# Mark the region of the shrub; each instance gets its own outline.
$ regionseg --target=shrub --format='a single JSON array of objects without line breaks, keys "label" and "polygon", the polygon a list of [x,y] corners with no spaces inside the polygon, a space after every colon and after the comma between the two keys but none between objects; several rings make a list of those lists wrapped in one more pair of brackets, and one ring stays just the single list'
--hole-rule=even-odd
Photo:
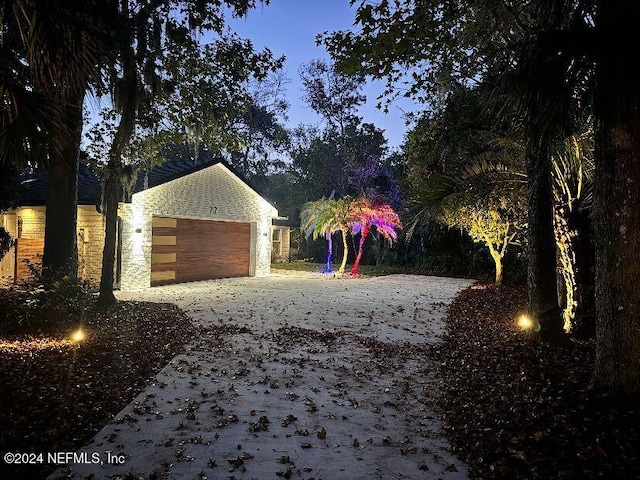
[{"label": "shrub", "polygon": [[13,245],[14,241],[8,231],[4,227],[0,227],[0,261],[7,254]]},{"label": "shrub", "polygon": [[68,274],[57,279],[46,288],[42,279],[42,272],[39,264],[25,260],[32,276],[27,280],[17,285],[13,285],[3,290],[0,300],[0,330],[5,333],[45,331],[52,330],[73,322],[92,304],[91,285],[86,280],[80,280],[74,275]]}]

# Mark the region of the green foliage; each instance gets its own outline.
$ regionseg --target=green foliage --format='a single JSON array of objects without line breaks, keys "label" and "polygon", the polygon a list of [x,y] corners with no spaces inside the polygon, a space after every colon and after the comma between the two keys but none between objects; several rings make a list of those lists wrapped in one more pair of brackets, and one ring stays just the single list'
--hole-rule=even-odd
[{"label": "green foliage", "polygon": [[288,217],[289,221],[293,224],[299,224],[299,215],[301,206],[305,203],[304,193],[297,187],[295,177],[289,169],[282,169],[266,176],[263,187],[264,194],[278,210],[280,216]]},{"label": "green foliage", "polygon": [[[471,86],[493,73],[499,73],[507,81],[505,74],[515,67],[522,68],[523,75],[518,82],[530,83],[547,75],[550,71],[539,65],[537,69],[528,61],[540,55],[548,61],[560,57],[564,63],[578,46],[587,47],[585,34],[593,17],[594,3],[565,1],[497,2],[489,0],[456,0],[440,2],[385,1],[374,4],[363,0],[358,3],[352,30],[320,34],[316,41],[324,44],[339,68],[349,73],[363,74],[387,81],[385,109],[394,97],[402,95],[437,110],[456,84]],[[580,61],[571,65],[567,63],[566,73],[578,70]],[[523,90],[516,88],[511,92],[517,97],[522,95]]]},{"label": "green foliage", "polygon": [[[394,263],[387,263],[379,265],[360,265],[359,274],[370,276],[379,276],[396,274],[448,276],[453,277],[486,279],[488,276],[485,270],[489,270],[490,266],[483,265],[484,269],[477,265],[471,266],[467,260],[459,255],[441,254],[426,257],[422,263],[415,265],[401,265]],[[316,262],[309,258],[305,258],[286,263],[274,263],[271,268],[297,271],[314,272],[320,271],[324,265]],[[332,265],[332,267],[339,267],[339,265]]]},{"label": "green foliage", "polygon": [[114,39],[114,2],[99,0],[76,1],[64,0],[41,2],[29,0],[18,0],[10,2],[3,2],[0,11],[2,38],[0,49],[0,101],[2,105],[0,117],[0,163],[10,162],[22,168],[28,164],[47,164],[51,155],[63,152],[66,139],[72,134],[69,103],[83,97],[86,90],[101,84]]},{"label": "green foliage", "polygon": [[0,227],[0,261],[7,254],[13,245],[14,241],[8,231],[4,227]]},{"label": "green foliage", "polygon": [[30,279],[17,285],[11,285],[0,298],[3,304],[0,330],[11,333],[16,332],[56,331],[61,326],[71,323],[77,324],[78,317],[93,303],[92,286],[88,281],[79,279],[73,274],[60,274],[51,282],[47,282],[46,289],[40,264],[29,262],[25,260],[30,272]]},{"label": "green foliage", "polygon": [[261,186],[270,170],[284,167],[284,162],[278,159],[278,154],[284,152],[288,147],[290,142],[288,130],[283,126],[282,122],[286,121],[289,104],[283,97],[288,80],[282,70],[277,70],[264,79],[256,80],[250,82],[247,89],[250,101],[248,105],[236,112],[232,128],[240,142],[235,150],[227,148],[230,154],[230,163],[247,178]]},{"label": "green foliage", "polygon": [[314,240],[321,236],[326,235],[327,226],[320,223],[320,217],[326,217],[324,211],[329,209],[329,204],[324,197],[319,200],[306,202],[302,208],[300,215],[301,224],[300,225],[300,229],[306,238],[313,237]]},{"label": "green foliage", "polygon": [[441,205],[439,219],[449,227],[455,227],[465,231],[475,242],[484,243],[488,248],[500,251],[514,239],[524,225],[524,210],[518,202],[516,198],[502,197],[497,196],[496,192],[490,192],[487,198],[475,199],[468,195],[452,195],[446,198]]},{"label": "green foliage", "polygon": [[[203,146],[212,151],[239,151],[248,140],[249,132],[243,132],[237,120],[242,117],[253,135],[257,129],[258,115],[267,113],[256,105],[249,92],[247,82],[252,78],[263,81],[268,73],[282,68],[284,58],[275,59],[268,49],[256,53],[250,40],[241,39],[232,33],[221,37],[213,42],[202,45],[193,42],[170,44],[165,59],[165,67],[174,90],[166,98],[161,108],[165,118],[174,134],[174,141],[186,142],[193,147],[192,155],[197,161]],[[262,132],[269,127],[263,127],[267,119],[261,117],[260,126]],[[239,112],[244,112],[239,118]]]},{"label": "green foliage", "polygon": [[368,169],[372,162],[376,162],[376,167],[381,168],[381,160],[387,152],[386,141],[381,130],[370,124],[349,125],[341,136],[337,130],[328,129],[323,131],[313,127],[299,127],[292,132],[292,145],[290,153],[292,158],[291,170],[298,188],[302,191],[305,201],[325,195],[333,190],[338,195],[359,195],[365,193],[363,189],[370,186],[371,180],[363,183],[360,171]]},{"label": "green foliage", "polygon": [[356,115],[357,108],[366,101],[366,97],[359,92],[364,82],[364,77],[360,75],[346,75],[337,70],[334,65],[330,64],[323,60],[314,60],[301,67],[300,74],[305,92],[304,99],[309,106],[326,121],[329,128],[343,135],[347,127],[359,124],[362,119]]},{"label": "green foliage", "polygon": [[500,122],[496,123],[485,115],[486,93],[482,88],[470,90],[459,87],[448,99],[443,110],[437,114],[423,117],[409,136],[407,149],[408,161],[408,175],[412,205],[416,213],[412,224],[409,229],[409,236],[419,224],[429,218],[464,231],[475,241],[485,244],[496,264],[496,281],[500,280],[502,266],[501,262],[509,244],[519,242],[518,236],[525,224],[525,191],[523,179],[524,150],[521,144],[521,132],[517,130],[517,123],[507,124]]},{"label": "green foliage", "polygon": [[362,182],[360,171],[368,169],[374,161],[381,168],[381,160],[387,152],[386,140],[382,131],[372,124],[362,123],[362,118],[356,113],[366,99],[360,92],[365,77],[357,76],[348,76],[338,71],[335,66],[324,61],[316,60],[304,66],[300,72],[305,90],[304,100],[324,120],[324,128],[313,127],[301,125],[292,132],[290,152],[292,159],[291,169],[296,178],[296,185],[304,195],[304,200],[312,200],[333,191],[339,196],[364,194],[363,189],[369,186]]}]

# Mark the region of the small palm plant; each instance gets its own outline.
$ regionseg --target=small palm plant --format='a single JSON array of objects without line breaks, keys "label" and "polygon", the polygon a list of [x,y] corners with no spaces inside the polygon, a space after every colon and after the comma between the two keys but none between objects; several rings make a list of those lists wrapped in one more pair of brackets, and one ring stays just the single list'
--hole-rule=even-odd
[{"label": "small palm plant", "polygon": [[389,204],[375,204],[372,200],[365,197],[361,197],[353,201],[351,207],[350,218],[351,230],[354,236],[360,233],[360,240],[357,255],[353,266],[351,270],[351,274],[356,275],[362,258],[364,243],[372,227],[375,227],[379,234],[390,243],[394,242],[397,238],[397,234],[396,230],[402,228],[402,224],[398,215]]},{"label": "small palm plant", "polygon": [[309,201],[304,204],[300,214],[301,224],[301,231],[306,238],[312,237],[314,240],[320,237],[326,237],[328,244],[328,250],[326,263],[322,271],[324,273],[331,273],[332,247],[332,231],[326,222],[327,215],[325,211],[330,207],[329,202],[332,201],[331,196],[328,200],[323,197],[315,201]]}]

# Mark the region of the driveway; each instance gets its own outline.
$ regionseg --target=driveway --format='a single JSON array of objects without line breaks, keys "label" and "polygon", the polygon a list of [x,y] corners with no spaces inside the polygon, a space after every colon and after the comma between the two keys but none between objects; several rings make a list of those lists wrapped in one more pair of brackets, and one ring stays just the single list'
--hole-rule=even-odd
[{"label": "driveway", "polygon": [[[134,293],[120,293],[118,298],[176,303],[184,309],[201,331],[184,353],[173,359],[141,394],[79,452],[88,454],[84,462],[70,466],[73,478],[125,478],[216,479],[405,479],[468,478],[465,466],[449,452],[435,407],[435,369],[438,361],[428,351],[443,333],[443,314],[457,292],[471,284],[472,280],[404,275],[339,279],[315,274],[279,272],[267,278],[226,279],[154,288]],[[70,471],[62,468],[52,478]],[[103,464],[90,462],[97,457]]]}]

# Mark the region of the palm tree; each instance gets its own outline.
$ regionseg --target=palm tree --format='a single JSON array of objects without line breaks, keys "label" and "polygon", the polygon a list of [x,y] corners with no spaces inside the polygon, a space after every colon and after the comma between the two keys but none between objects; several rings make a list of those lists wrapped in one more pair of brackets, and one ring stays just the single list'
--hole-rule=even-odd
[{"label": "palm tree", "polygon": [[347,234],[350,229],[351,208],[352,198],[347,196],[337,200],[331,199],[327,200],[326,205],[318,219],[318,226],[332,232],[340,232],[343,240],[343,256],[341,264],[336,275],[342,275],[345,271],[348,254],[348,247]]},{"label": "palm tree", "polygon": [[305,203],[301,212],[301,229],[307,238],[311,235],[314,240],[320,237],[327,237],[328,245],[328,253],[326,265],[323,269],[323,273],[331,273],[331,263],[332,237],[333,233],[340,232],[342,236],[344,250],[343,254],[343,258],[337,274],[340,275],[345,271],[348,252],[347,234],[350,229],[351,208],[352,198],[347,196],[337,200],[333,199],[333,194],[327,199],[323,198],[319,200]]},{"label": "palm tree", "polygon": [[306,202],[303,206],[300,214],[301,224],[301,231],[307,239],[311,236],[314,240],[320,237],[326,237],[328,244],[327,259],[325,265],[322,270],[322,273],[331,273],[332,247],[332,231],[325,225],[318,225],[318,219],[327,217],[323,211],[330,207],[328,202],[333,198],[333,192],[329,199],[322,198],[318,200]]},{"label": "palm tree", "polygon": [[[495,120],[486,115],[487,107],[491,107],[490,99],[491,85],[480,85],[474,89],[458,88],[453,91],[444,110],[434,119],[426,117],[420,127],[411,137],[412,141],[420,141],[419,149],[409,157],[409,175],[412,180],[411,200],[417,213],[407,231],[407,237],[411,236],[417,225],[425,218],[465,231],[474,241],[485,245],[495,264],[495,282],[500,283],[502,276],[502,259],[509,244],[515,243],[516,235],[523,223],[524,210],[522,198],[526,180],[524,173],[524,151],[521,132],[514,111],[512,120],[495,126]],[[425,155],[421,152],[426,152],[428,162],[425,166]]]},{"label": "palm tree", "polygon": [[353,235],[360,233],[360,237],[357,255],[350,274],[357,275],[360,262],[361,262],[365,240],[371,228],[374,227],[390,244],[397,239],[397,234],[396,229],[403,228],[399,217],[392,207],[387,204],[375,204],[372,200],[365,197],[362,197],[352,201],[350,217],[351,229]]}]

